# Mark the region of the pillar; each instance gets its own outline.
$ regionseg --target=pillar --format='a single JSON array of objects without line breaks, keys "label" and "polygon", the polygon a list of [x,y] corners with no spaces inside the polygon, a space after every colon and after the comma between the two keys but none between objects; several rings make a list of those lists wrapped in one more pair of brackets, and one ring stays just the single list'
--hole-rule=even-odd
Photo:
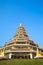
[{"label": "pillar", "polygon": [[31,52],[30,55],[30,59],[33,59],[33,56]]},{"label": "pillar", "polygon": [[11,52],[9,55],[9,59],[11,59],[11,54],[12,56]]}]

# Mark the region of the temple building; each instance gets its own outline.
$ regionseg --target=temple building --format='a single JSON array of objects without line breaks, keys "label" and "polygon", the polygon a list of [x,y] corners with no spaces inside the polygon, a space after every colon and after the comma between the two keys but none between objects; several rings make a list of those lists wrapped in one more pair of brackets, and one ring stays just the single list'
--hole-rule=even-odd
[{"label": "temple building", "polygon": [[37,46],[38,48],[38,49],[41,55],[43,55],[43,49],[37,44],[33,41],[29,39],[29,38],[22,24],[20,24],[13,38],[6,43],[5,44],[3,47],[0,47],[0,56],[5,56],[9,58],[30,58],[28,59],[32,58],[31,59],[35,57],[36,56]]}]

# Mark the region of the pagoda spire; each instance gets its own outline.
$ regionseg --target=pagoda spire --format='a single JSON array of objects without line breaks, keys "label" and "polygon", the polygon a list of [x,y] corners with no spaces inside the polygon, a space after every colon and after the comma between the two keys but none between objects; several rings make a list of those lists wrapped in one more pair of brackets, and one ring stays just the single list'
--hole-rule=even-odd
[{"label": "pagoda spire", "polygon": [[20,24],[20,28],[22,26],[21,22]]},{"label": "pagoda spire", "polygon": [[37,46],[36,57],[42,56],[40,52],[39,51],[38,47]]},{"label": "pagoda spire", "polygon": [[23,41],[25,40],[26,42],[28,40],[28,36],[22,24],[20,24],[17,30],[15,35],[14,36],[15,41],[16,40]]}]

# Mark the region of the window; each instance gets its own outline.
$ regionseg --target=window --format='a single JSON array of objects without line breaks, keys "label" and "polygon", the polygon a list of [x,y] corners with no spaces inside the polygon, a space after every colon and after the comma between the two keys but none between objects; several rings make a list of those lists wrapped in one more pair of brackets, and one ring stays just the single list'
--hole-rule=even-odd
[{"label": "window", "polygon": [[29,48],[26,46],[22,46],[22,48]]},{"label": "window", "polygon": [[20,33],[19,38],[22,38],[22,34],[21,35]]},{"label": "window", "polygon": [[6,48],[4,49],[6,50],[10,50],[12,48],[8,47]]},{"label": "window", "polygon": [[20,48],[20,46],[15,46],[15,48]]},{"label": "window", "polygon": [[24,42],[16,42],[16,44],[27,44]]}]

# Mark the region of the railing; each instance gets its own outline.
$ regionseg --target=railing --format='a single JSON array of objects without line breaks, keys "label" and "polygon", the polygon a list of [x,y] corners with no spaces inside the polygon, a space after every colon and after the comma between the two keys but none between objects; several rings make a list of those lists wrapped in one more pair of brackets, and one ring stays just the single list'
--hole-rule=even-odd
[{"label": "railing", "polygon": [[12,49],[10,50],[6,50],[5,53],[14,52],[37,52],[30,49]]}]

